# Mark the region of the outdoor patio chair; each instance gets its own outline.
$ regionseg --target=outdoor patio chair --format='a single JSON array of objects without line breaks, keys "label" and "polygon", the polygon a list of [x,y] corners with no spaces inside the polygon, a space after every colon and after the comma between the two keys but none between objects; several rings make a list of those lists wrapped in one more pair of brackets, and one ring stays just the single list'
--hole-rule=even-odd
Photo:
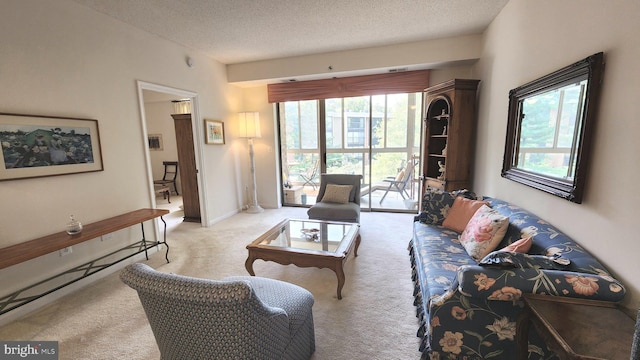
[{"label": "outdoor patio chair", "polygon": [[408,191],[410,187],[415,167],[415,163],[410,160],[405,168],[401,170],[395,178],[382,180],[383,182],[389,184],[385,192],[380,201],[381,204],[389,192],[397,192],[401,195],[404,200],[412,198]]},{"label": "outdoor patio chair", "polygon": [[313,166],[308,169],[306,173],[302,174],[298,174],[302,179],[304,182],[302,186],[306,186],[307,184],[311,185],[314,190],[318,185],[314,180],[317,178],[320,164],[320,159],[316,160]]}]

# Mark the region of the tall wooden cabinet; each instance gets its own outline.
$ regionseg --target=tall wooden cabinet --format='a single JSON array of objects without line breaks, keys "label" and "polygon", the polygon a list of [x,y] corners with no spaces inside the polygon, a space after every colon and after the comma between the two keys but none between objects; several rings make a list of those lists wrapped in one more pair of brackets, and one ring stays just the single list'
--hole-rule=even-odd
[{"label": "tall wooden cabinet", "polygon": [[480,80],[462,79],[454,79],[449,81],[429,87],[425,91],[426,101],[424,121],[423,148],[422,164],[423,192],[428,188],[435,188],[447,191],[462,189],[470,189],[472,177],[471,171],[473,166],[476,129],[477,107],[477,90]]},{"label": "tall wooden cabinet", "polygon": [[201,218],[199,200],[199,194],[197,180],[197,169],[196,165],[192,125],[191,114],[172,114],[174,121],[177,147],[179,170],[183,199],[184,221],[193,222],[201,222]]}]

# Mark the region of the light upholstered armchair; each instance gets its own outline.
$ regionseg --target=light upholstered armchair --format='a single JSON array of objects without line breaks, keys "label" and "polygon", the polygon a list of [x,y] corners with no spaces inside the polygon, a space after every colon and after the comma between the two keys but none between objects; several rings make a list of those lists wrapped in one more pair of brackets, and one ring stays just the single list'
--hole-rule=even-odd
[{"label": "light upholstered armchair", "polygon": [[163,360],[172,359],[309,359],[315,350],[315,341],[312,309],[314,298],[310,292],[296,285],[272,279],[248,276],[227,278],[222,281],[209,280],[159,272],[144,264],[137,263],[127,266],[119,275],[123,282],[137,291],[153,332]]},{"label": "light upholstered armchair", "polygon": [[358,223],[360,215],[360,194],[362,175],[342,174],[321,174],[320,181],[320,188],[318,193],[316,202],[307,212],[310,219],[330,221],[340,221]]}]

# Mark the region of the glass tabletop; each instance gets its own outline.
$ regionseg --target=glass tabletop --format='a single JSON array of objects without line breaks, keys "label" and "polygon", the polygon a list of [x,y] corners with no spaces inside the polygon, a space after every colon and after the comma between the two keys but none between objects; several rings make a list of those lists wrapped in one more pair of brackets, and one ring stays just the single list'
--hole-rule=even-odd
[{"label": "glass tabletop", "polygon": [[278,247],[294,250],[304,250],[317,251],[327,253],[338,253],[344,250],[355,237],[357,235],[358,225],[350,223],[339,223],[311,220],[305,220],[289,219],[276,226],[269,234],[259,242],[259,245]]}]

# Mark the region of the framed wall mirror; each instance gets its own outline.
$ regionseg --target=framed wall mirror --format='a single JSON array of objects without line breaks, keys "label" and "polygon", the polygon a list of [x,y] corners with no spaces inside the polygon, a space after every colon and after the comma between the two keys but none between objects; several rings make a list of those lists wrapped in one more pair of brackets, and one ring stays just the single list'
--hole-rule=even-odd
[{"label": "framed wall mirror", "polygon": [[510,91],[507,130],[502,176],[509,179],[555,195],[576,203],[582,202],[592,137],[596,117],[604,65],[603,53],[597,53],[582,60]]}]

